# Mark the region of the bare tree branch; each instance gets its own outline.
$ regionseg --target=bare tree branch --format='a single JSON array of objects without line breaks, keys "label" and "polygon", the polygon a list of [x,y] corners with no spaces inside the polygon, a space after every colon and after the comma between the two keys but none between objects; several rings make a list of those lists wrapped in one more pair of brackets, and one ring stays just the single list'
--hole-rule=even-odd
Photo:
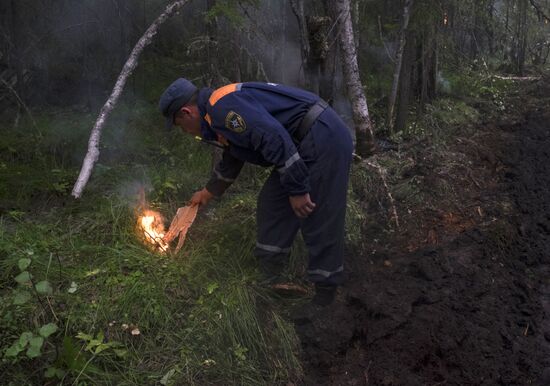
[{"label": "bare tree branch", "polygon": [[3,79],[0,79],[0,83],[1,81],[9,91],[13,93],[18,103],[27,113],[32,122],[34,127],[38,130],[40,136],[42,137],[42,133],[41,132],[38,128],[33,116],[30,110],[15,90],[10,84]]},{"label": "bare tree branch", "polygon": [[536,0],[529,0],[530,3],[540,16],[541,16],[545,19],[550,22],[550,17],[546,15],[539,5],[534,1]]},{"label": "bare tree branch", "polygon": [[75,198],[79,198],[88,181],[94,166],[99,156],[99,142],[104,125],[108,116],[111,112],[116,104],[123,90],[127,80],[137,65],[139,56],[147,45],[149,45],[156,34],[160,25],[182,8],[189,0],[178,0],[169,4],[164,11],[149,27],[136,44],[122,69],[110,96],[102,108],[96,121],[91,133],[88,144],[88,150],[86,155],[78,178],[73,188],[72,194]]},{"label": "bare tree branch", "polygon": [[379,14],[378,17],[378,23],[379,33],[379,37],[385,49],[387,55],[391,62],[395,63],[395,59],[393,55],[389,52],[389,49],[383,37],[381,20],[381,16]]},{"label": "bare tree branch", "polygon": [[292,10],[295,15],[297,19],[298,24],[300,33],[300,39],[302,58],[302,65],[305,70],[306,64],[309,57],[310,49],[309,41],[308,36],[307,25],[305,17],[303,0],[291,0],[290,2]]}]

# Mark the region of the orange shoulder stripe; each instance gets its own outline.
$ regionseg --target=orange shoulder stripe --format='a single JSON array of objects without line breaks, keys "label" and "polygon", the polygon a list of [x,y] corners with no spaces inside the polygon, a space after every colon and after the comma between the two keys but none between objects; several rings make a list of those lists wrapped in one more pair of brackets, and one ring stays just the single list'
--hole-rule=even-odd
[{"label": "orange shoulder stripe", "polygon": [[240,90],[241,86],[241,83],[233,83],[235,84],[230,84],[217,89],[212,94],[209,99],[209,102],[211,106],[213,106],[223,97],[233,92]]}]

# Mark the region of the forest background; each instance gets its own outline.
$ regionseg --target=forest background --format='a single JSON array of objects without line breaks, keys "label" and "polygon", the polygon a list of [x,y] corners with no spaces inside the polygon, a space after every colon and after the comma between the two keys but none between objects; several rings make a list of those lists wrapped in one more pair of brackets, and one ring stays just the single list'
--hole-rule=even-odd
[{"label": "forest background", "polygon": [[[143,384],[159,382],[163,384],[284,384],[302,377],[298,341],[287,311],[301,300],[280,300],[256,285],[257,273],[253,255],[255,194],[267,174],[263,169],[247,168],[227,197],[205,210],[191,232],[187,247],[175,258],[162,257],[147,250],[136,235],[134,207],[140,186],[145,188],[150,205],[169,216],[203,185],[211,167],[212,150],[177,132],[166,132],[157,105],[159,95],[170,82],[183,75],[199,86],[217,87],[231,82],[264,81],[309,88],[331,103],[352,128],[356,127],[344,77],[340,36],[342,20],[329,1],[194,0],[161,26],[151,45],[146,48],[105,128],[98,162],[81,201],[68,198],[85,154],[89,132],[135,43],[168,3],[164,1],[93,0],[81,2],[12,0],[0,3],[0,131],[0,348],[3,379],[13,385],[45,383]],[[488,110],[498,114],[506,109],[504,96],[518,77],[536,77],[548,70],[550,49],[550,0],[350,0],[350,9],[361,79],[379,152],[424,141],[440,146],[460,128],[483,120]],[[376,169],[362,163],[354,166],[348,214],[348,249],[364,250],[366,230],[378,219],[377,231],[386,234],[397,231],[397,218]],[[415,197],[414,181],[398,187],[392,177],[406,160],[378,159],[400,206]],[[302,278],[304,246],[296,243],[289,277]]]}]

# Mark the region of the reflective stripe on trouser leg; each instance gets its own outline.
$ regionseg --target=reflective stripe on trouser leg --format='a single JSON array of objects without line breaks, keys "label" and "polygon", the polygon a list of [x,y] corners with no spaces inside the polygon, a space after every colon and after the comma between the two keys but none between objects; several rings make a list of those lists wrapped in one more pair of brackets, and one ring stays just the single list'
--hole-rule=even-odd
[{"label": "reflective stripe on trouser leg", "polygon": [[266,181],[258,197],[257,214],[257,242],[254,252],[260,263],[260,268],[265,275],[276,275],[280,273],[288,263],[288,257],[292,243],[299,227],[299,221],[291,209],[287,194],[280,185],[280,176],[278,172],[274,171]]},{"label": "reflective stripe on trouser leg", "polygon": [[332,285],[340,285],[343,281],[343,264],[345,221],[347,191],[352,154],[352,141],[346,126],[330,108],[311,129],[315,137],[315,143],[318,153],[316,162],[309,164],[312,201],[317,204],[311,216],[302,221],[301,226],[303,237],[309,251],[308,274],[310,280],[317,283]]}]

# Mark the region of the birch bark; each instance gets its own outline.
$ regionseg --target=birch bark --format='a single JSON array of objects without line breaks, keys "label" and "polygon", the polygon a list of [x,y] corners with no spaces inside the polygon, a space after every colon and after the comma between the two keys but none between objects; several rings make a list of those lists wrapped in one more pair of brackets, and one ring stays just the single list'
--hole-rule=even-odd
[{"label": "birch bark", "polygon": [[348,90],[348,94],[351,100],[356,134],[356,151],[359,156],[366,157],[374,153],[376,146],[374,140],[373,126],[370,118],[367,101],[361,82],[353,30],[352,19],[350,9],[350,0],[332,0],[333,19],[337,21],[339,29],[338,35],[342,54],[342,62],[345,81]]},{"label": "birch bark", "polygon": [[98,116],[91,133],[88,144],[88,150],[86,155],[78,178],[72,190],[72,196],[79,199],[91,175],[93,168],[99,157],[99,143],[102,131],[105,124],[106,120],[116,104],[123,90],[128,78],[136,67],[138,63],[138,59],[145,47],[149,45],[158,31],[159,27],[185,5],[190,0],[178,0],[169,4],[163,12],[159,16],[149,27],[136,44],[126,62],[117,80],[110,96],[102,108]]},{"label": "birch bark", "polygon": [[395,65],[393,77],[393,81],[388,104],[388,112],[387,121],[390,133],[393,133],[394,127],[394,110],[397,97],[399,82],[403,59],[403,54],[406,42],[406,33],[410,18],[410,11],[413,5],[413,0],[406,0],[403,11],[403,22],[399,38],[399,44],[395,59]]}]

